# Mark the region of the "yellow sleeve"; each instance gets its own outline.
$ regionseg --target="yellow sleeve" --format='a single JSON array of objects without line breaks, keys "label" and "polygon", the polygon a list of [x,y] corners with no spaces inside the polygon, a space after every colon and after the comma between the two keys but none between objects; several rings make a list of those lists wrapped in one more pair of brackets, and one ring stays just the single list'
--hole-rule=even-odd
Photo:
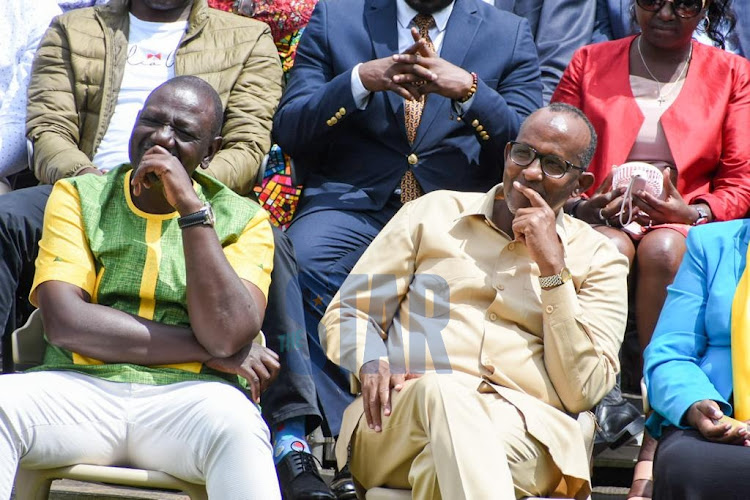
[{"label": "yellow sleeve", "polygon": [[29,299],[33,305],[37,306],[35,294],[37,287],[42,283],[53,280],[65,282],[77,286],[93,297],[96,280],[96,270],[94,262],[84,230],[80,201],[77,189],[69,182],[62,181],[55,184],[45,209],[43,231],[39,246],[39,253],[35,263],[36,269],[34,280]]},{"label": "yellow sleeve", "polygon": [[239,277],[257,286],[267,299],[273,265],[274,243],[273,235],[267,212],[260,208],[255,215],[247,224],[236,242],[224,247],[224,253],[228,261]]}]

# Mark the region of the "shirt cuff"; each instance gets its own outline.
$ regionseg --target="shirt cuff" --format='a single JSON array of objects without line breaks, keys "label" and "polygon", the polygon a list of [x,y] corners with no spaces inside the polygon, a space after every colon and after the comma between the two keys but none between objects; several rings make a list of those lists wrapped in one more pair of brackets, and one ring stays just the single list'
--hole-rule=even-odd
[{"label": "shirt cuff", "polygon": [[351,76],[351,87],[353,99],[357,108],[360,110],[364,110],[368,103],[371,92],[366,89],[362,83],[359,74],[359,68],[363,63],[359,63],[352,69]]},{"label": "shirt cuff", "polygon": [[454,111],[458,116],[462,116],[469,110],[474,99],[476,94],[473,94],[468,100],[464,102],[454,101],[452,102]]}]

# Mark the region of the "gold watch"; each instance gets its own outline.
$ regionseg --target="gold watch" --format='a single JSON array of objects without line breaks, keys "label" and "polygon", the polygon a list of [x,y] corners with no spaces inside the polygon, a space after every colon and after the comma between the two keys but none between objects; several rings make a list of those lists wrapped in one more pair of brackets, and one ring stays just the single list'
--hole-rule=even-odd
[{"label": "gold watch", "polygon": [[567,267],[563,267],[560,272],[554,275],[549,276],[539,277],[540,286],[544,289],[549,289],[557,287],[569,281],[572,277],[571,273]]}]

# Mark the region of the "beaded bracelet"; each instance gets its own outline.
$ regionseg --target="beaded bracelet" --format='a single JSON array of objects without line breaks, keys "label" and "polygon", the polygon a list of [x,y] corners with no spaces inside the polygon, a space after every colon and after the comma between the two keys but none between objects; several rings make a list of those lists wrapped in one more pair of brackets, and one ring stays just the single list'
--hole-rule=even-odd
[{"label": "beaded bracelet", "polygon": [[476,73],[475,72],[471,72],[471,77],[472,75],[473,82],[466,96],[459,100],[457,101],[460,103],[464,103],[468,101],[476,93],[477,89],[478,78]]}]

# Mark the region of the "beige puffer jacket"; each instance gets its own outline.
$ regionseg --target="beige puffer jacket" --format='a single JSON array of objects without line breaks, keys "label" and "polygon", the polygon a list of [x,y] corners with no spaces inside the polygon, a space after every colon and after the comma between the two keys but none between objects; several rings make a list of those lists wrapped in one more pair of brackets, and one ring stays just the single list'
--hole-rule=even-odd
[{"label": "beige puffer jacket", "polygon": [[[27,136],[34,144],[34,171],[40,182],[49,183],[74,175],[83,168],[94,167],[91,161],[113,114],[125,66],[129,29],[128,0],[112,0],[106,5],[72,11],[54,19],[41,43],[35,58],[29,88],[27,114]],[[218,91],[225,109],[222,150],[213,158],[207,173],[243,195],[252,189],[261,161],[271,145],[270,130],[273,116],[282,92],[282,74],[279,57],[268,27],[264,23],[209,8],[206,0],[194,0],[187,31],[178,47],[175,64],[176,75],[194,75],[204,79]]]}]

